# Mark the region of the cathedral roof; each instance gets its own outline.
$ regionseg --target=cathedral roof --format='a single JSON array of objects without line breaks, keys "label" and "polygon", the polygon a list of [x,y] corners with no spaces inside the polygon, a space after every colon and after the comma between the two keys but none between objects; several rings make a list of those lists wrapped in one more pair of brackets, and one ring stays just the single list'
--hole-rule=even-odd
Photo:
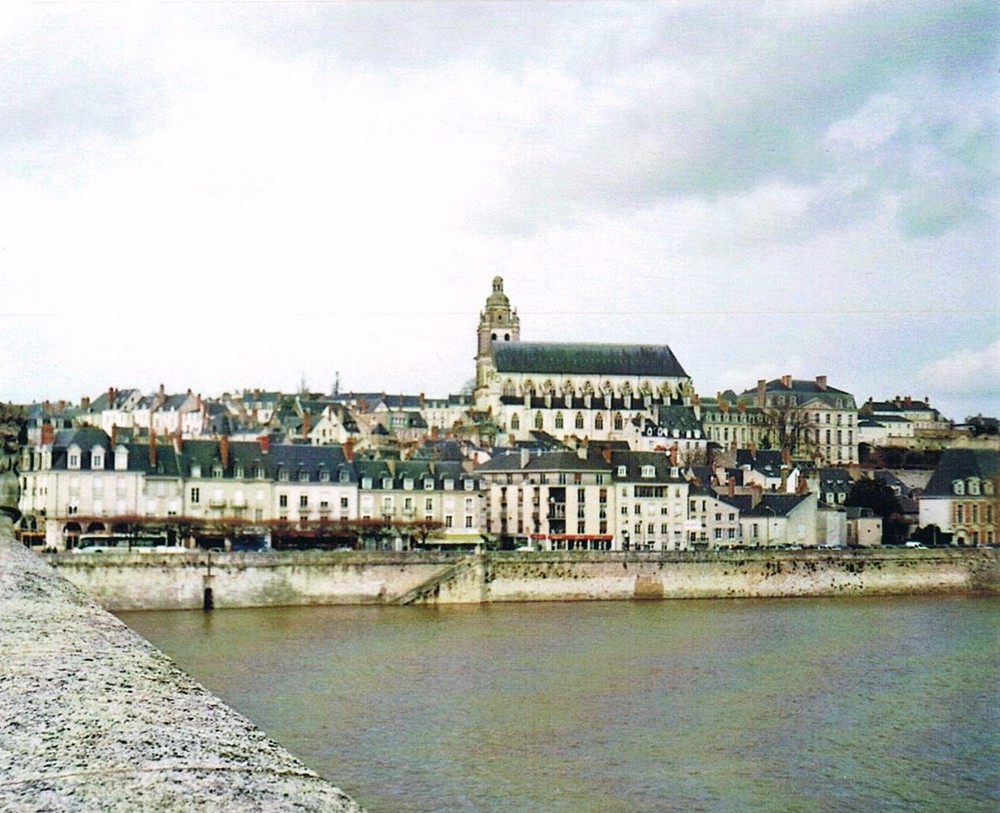
[{"label": "cathedral roof", "polygon": [[552,343],[504,342],[492,344],[496,370],[500,373],[528,373],[540,375],[568,375],[670,377],[688,377],[668,345],[625,345],[590,343]]}]

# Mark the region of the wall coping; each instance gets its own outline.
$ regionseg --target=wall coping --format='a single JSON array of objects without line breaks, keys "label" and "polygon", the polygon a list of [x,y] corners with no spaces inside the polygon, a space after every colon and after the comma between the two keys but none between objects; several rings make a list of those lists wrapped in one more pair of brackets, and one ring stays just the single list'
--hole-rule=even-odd
[{"label": "wall coping", "polygon": [[362,813],[361,807],[176,667],[172,661],[60,576],[49,563],[14,540],[9,517],[0,517],[0,716],[0,809],[7,811],[167,811],[200,809],[224,812],[254,810]]}]

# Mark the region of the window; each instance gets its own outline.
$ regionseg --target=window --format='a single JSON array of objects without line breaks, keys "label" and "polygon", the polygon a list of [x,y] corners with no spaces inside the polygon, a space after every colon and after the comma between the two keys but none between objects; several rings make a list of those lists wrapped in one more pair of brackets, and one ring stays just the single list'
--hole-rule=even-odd
[{"label": "window", "polygon": [[534,422],[535,429],[539,430],[543,428],[543,416],[541,411],[537,411],[535,415]]},{"label": "window", "polygon": [[349,498],[343,495],[340,499],[340,507],[343,509],[347,509],[349,506]]},{"label": "window", "polygon": [[319,482],[329,482],[330,478],[330,472],[324,468],[322,468],[319,473]]},{"label": "window", "polygon": [[613,426],[614,430],[619,431],[623,429],[623,425],[624,423],[622,415],[620,413],[616,413],[614,417]]},{"label": "window", "polygon": [[560,429],[564,428],[564,419],[561,411],[556,413],[555,420],[555,428]]},{"label": "window", "polygon": [[455,484],[453,479],[445,479],[443,485],[445,490],[454,490],[454,486]]},{"label": "window", "polygon": [[288,494],[280,494],[279,497],[279,508],[287,508],[288,504]]},{"label": "window", "polygon": [[190,502],[193,504],[198,504],[200,501],[200,489],[196,487],[192,487],[190,493]]},{"label": "window", "polygon": [[644,478],[653,478],[655,475],[655,465],[643,465],[641,471],[641,476]]},{"label": "window", "polygon": [[623,478],[627,476],[627,467],[623,465],[617,467],[617,477]]},{"label": "window", "polygon": [[104,458],[102,453],[98,451],[93,451],[92,456],[91,469],[104,469]]},{"label": "window", "polygon": [[449,528],[453,527],[453,515],[449,514],[445,516],[445,528]]},{"label": "window", "polygon": [[425,498],[425,511],[433,511],[433,498],[427,497],[429,498]]},{"label": "window", "polygon": [[403,486],[404,490],[413,490],[414,486],[414,480],[411,478],[405,478],[403,482]]},{"label": "window", "polygon": [[474,491],[475,481],[471,479],[466,479],[464,482],[464,491]]},{"label": "window", "polygon": [[465,528],[469,529],[473,528],[473,516],[467,515],[465,518]]},{"label": "window", "polygon": [[582,412],[577,412],[574,421],[576,429],[584,429],[584,417]]},{"label": "window", "polygon": [[955,506],[955,511],[956,523],[960,524],[964,522],[964,506],[960,504]]},{"label": "window", "polygon": [[965,491],[965,485],[963,481],[957,479],[953,481],[953,493],[957,495],[964,495]]},{"label": "window", "polygon": [[349,482],[350,476],[348,471],[341,471],[338,478],[340,483],[345,483]]},{"label": "window", "polygon": [[308,495],[300,495],[299,500],[299,508],[308,508]]},{"label": "window", "polygon": [[520,427],[519,415],[515,414],[511,417],[510,426],[511,431],[518,431]]},{"label": "window", "polygon": [[594,426],[595,430],[603,430],[604,426],[604,418],[602,413],[598,413],[595,417],[594,422]]},{"label": "window", "polygon": [[586,525],[585,521],[578,521],[577,526],[577,533],[581,535],[585,533],[586,529]]},{"label": "window", "polygon": [[223,469],[221,464],[214,464],[212,471],[212,478],[221,478],[223,475]]},{"label": "window", "polygon": [[373,481],[371,477],[363,477],[361,483],[361,488],[368,490],[372,489]]}]

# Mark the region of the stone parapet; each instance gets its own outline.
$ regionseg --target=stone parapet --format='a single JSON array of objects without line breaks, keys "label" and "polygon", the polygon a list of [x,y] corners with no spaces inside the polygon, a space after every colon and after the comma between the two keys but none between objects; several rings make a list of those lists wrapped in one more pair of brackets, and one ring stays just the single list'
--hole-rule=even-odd
[{"label": "stone parapet", "polygon": [[181,671],[170,660],[60,576],[48,563],[13,540],[9,518],[0,517],[0,809],[7,811],[240,811],[319,811],[360,813],[361,807],[305,765]]}]

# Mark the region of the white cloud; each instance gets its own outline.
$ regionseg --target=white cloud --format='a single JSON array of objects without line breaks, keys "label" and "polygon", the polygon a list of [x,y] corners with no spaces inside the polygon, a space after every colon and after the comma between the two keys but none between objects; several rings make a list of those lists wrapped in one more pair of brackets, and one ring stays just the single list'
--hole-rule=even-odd
[{"label": "white cloud", "polygon": [[981,348],[967,348],[953,352],[927,365],[920,371],[919,378],[923,385],[951,396],[962,395],[977,395],[996,400],[1000,397],[1000,339],[996,339],[993,343]]}]

